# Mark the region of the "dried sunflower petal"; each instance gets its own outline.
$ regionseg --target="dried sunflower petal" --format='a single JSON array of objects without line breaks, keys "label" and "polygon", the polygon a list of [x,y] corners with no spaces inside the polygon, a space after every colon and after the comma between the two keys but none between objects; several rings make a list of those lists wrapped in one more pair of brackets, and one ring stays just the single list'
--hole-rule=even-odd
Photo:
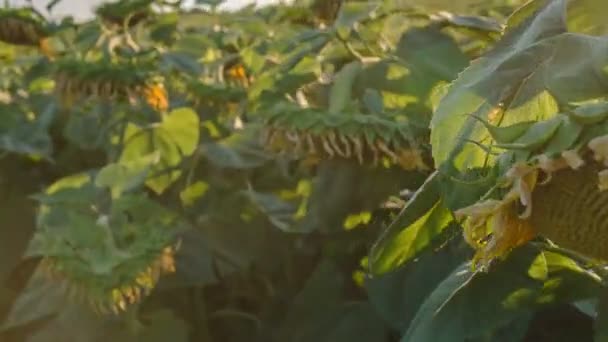
[{"label": "dried sunflower petal", "polygon": [[491,225],[493,234],[484,248],[480,251],[476,257],[482,266],[488,266],[493,259],[503,257],[513,249],[524,244],[532,239],[536,234],[528,220],[522,219],[517,216],[513,205],[505,205],[492,218]]},{"label": "dried sunflower petal", "polygon": [[588,147],[594,154],[595,161],[602,162],[607,166],[608,162],[608,135],[604,135],[593,139],[590,142],[589,140]]},{"label": "dried sunflower petal", "polygon": [[579,169],[580,168],[585,165],[585,161],[583,159],[578,153],[576,150],[566,150],[568,151],[563,151],[561,154],[562,158],[565,160],[569,167],[575,170]]}]

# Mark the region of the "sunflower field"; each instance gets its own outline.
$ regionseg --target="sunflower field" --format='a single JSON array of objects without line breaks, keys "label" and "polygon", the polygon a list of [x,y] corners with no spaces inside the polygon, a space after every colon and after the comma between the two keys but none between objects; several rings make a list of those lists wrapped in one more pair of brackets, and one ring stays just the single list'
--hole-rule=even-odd
[{"label": "sunflower field", "polygon": [[92,19],[81,21],[52,14],[59,0],[51,0],[45,8],[0,6],[0,342],[550,342],[608,342],[608,39],[608,3],[604,0],[302,0],[227,11],[220,0],[200,0],[186,6],[182,0],[114,0],[98,6]]}]

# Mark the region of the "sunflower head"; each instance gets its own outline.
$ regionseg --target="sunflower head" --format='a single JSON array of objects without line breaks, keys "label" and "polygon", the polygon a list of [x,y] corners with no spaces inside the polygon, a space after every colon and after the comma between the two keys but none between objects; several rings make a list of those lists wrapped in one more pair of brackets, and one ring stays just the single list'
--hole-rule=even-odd
[{"label": "sunflower head", "polygon": [[49,31],[46,27],[44,18],[32,8],[0,8],[0,41],[16,45],[33,46],[35,47],[40,46],[40,42],[49,36]]},{"label": "sunflower head", "polygon": [[108,2],[103,4],[96,9],[97,15],[107,22],[116,25],[123,25],[127,20],[129,26],[133,26],[149,17],[152,12],[151,6],[154,0],[120,0],[113,2]]},{"label": "sunflower head", "polygon": [[[593,260],[608,260],[608,233],[608,222],[603,221],[604,211],[608,211],[608,195],[605,191],[608,187],[608,126],[602,123],[608,116],[608,105],[602,104],[603,111],[585,109],[585,105],[574,110],[583,113],[592,113],[595,119],[589,124],[588,115],[582,120],[574,114],[559,114],[547,121],[535,123],[527,132],[523,131],[510,141],[501,141],[503,168],[504,191],[497,195],[494,191],[488,195],[497,196],[489,200],[482,200],[470,206],[456,211],[456,216],[463,220],[465,240],[477,251],[476,258],[482,266],[487,266],[493,259],[503,257],[511,250],[538,235],[564,248]],[[507,130],[511,128],[488,127],[495,141],[506,136],[496,134],[500,129]],[[544,127],[551,127],[549,134],[540,130]],[[595,109],[598,104],[591,104]]]},{"label": "sunflower head", "polygon": [[78,99],[125,100],[132,100],[143,99],[154,108],[161,110],[168,108],[168,97],[162,82],[157,80],[152,66],[146,63],[137,63],[129,61],[89,61],[77,59],[64,58],[55,62],[55,90],[64,104],[68,105]]},{"label": "sunflower head", "polygon": [[154,289],[161,275],[175,271],[174,256],[177,246],[175,240],[175,228],[179,223],[176,215],[143,195],[123,195],[118,198],[108,198],[104,192],[89,182],[73,183],[69,186],[57,191],[50,190],[38,198],[42,202],[38,219],[38,228],[30,248],[30,254],[43,257],[43,265],[52,279],[63,281],[67,286],[67,293],[70,298],[88,303],[96,310],[102,312],[116,312],[126,309],[127,305],[138,302]]},{"label": "sunflower head", "polygon": [[425,136],[425,132],[406,121],[402,122],[386,118],[364,114],[353,114],[349,115],[333,114],[313,109],[305,109],[281,106],[266,118],[265,127],[265,133],[262,137],[264,145],[273,152],[294,156],[298,158],[319,160],[336,158],[353,159],[362,164],[377,166],[386,164],[399,166],[406,170],[411,171],[415,170],[424,171],[429,169],[423,148]]}]

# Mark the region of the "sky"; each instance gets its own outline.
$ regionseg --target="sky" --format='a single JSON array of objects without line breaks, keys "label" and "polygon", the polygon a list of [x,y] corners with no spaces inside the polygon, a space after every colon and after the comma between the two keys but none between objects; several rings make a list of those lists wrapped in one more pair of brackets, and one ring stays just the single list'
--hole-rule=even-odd
[{"label": "sky", "polygon": [[[61,16],[67,14],[72,15],[77,19],[81,19],[85,18],[91,14],[93,8],[102,3],[108,0],[63,0],[53,9],[53,16]],[[277,2],[277,0],[226,0],[225,7],[230,8],[237,8],[241,6],[255,2],[259,4],[265,4],[273,2]],[[44,9],[49,0],[33,0],[34,5],[44,13],[46,12]],[[22,5],[28,2],[25,0],[8,0],[8,3],[12,5]]]}]

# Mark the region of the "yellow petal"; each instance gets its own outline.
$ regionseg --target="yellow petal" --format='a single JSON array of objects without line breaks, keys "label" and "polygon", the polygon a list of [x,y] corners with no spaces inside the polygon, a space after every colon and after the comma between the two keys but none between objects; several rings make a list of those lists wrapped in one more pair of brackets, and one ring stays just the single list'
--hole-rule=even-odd
[{"label": "yellow petal", "polygon": [[162,83],[158,83],[152,85],[146,86],[143,91],[145,99],[150,106],[155,109],[160,111],[164,111],[168,109],[169,105],[168,97],[167,92]]},{"label": "yellow petal", "polygon": [[528,220],[520,219],[516,214],[514,206],[506,206],[495,215],[493,217],[491,222],[492,234],[491,238],[483,249],[479,250],[475,258],[481,266],[489,266],[490,262],[497,258],[502,258],[508,254],[511,250],[526,243],[536,236],[536,233]]},{"label": "yellow petal", "polygon": [[480,219],[470,218],[465,222],[464,227],[463,236],[467,244],[473,248],[478,250],[484,246],[484,241],[488,235],[487,222],[487,218]]}]

